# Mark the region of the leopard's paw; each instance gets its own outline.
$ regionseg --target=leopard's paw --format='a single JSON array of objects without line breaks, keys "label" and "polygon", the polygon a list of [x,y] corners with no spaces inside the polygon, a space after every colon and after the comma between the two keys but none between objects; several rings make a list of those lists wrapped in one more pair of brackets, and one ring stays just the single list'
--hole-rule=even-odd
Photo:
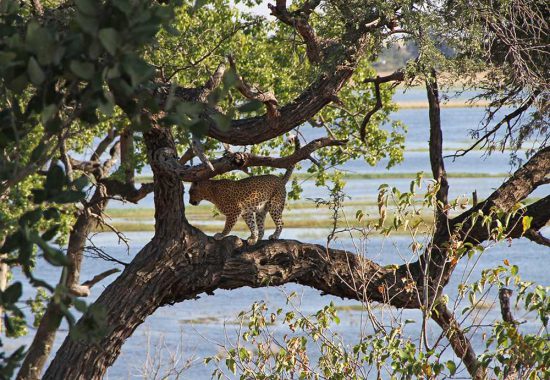
[{"label": "leopard's paw", "polygon": [[247,239],[247,243],[250,245],[255,245],[258,239],[255,237],[250,237]]}]

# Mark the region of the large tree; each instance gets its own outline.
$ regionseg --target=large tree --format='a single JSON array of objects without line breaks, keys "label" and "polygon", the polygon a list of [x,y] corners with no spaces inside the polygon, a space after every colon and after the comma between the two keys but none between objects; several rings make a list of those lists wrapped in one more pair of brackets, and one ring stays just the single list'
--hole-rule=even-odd
[{"label": "large tree", "polygon": [[[243,13],[221,0],[204,3],[116,0],[97,2],[89,0],[20,2],[0,1],[1,145],[2,158],[0,196],[9,217],[4,218],[2,257],[6,265],[21,265],[36,286],[46,286],[53,292],[17,377],[40,378],[61,320],[68,317],[72,329],[43,376],[48,379],[101,378],[118,356],[125,341],[145,319],[161,306],[194,299],[199,294],[229,289],[299,283],[336,296],[421,310],[439,324],[472,377],[482,378],[486,375],[467,337],[440,297],[459,260],[486,241],[525,236],[548,247],[548,239],[538,232],[550,219],[550,195],[517,209],[537,187],[548,183],[550,148],[546,147],[548,86],[539,75],[548,64],[548,29],[517,19],[517,10],[526,5],[518,1],[502,4],[463,1],[440,4],[400,1],[300,1],[290,6],[285,0],[268,5],[276,22]],[[429,103],[430,134],[429,151],[433,177],[438,184],[434,199],[435,225],[430,243],[416,262],[384,267],[355,253],[293,240],[261,241],[251,247],[233,235],[217,241],[187,221],[183,196],[185,183],[240,171],[258,174],[312,160],[311,172],[322,184],[329,174],[327,168],[361,156],[370,165],[387,156],[392,164],[402,159],[403,137],[396,122],[391,133],[382,127],[394,107],[390,101],[393,84],[415,80],[425,85]],[[526,162],[486,199],[458,214],[452,214],[442,148],[439,84],[441,71],[448,82],[485,72],[484,83],[500,83],[505,91],[486,92],[497,108],[520,104],[496,126],[509,126],[501,147],[509,147],[511,135],[515,149],[536,132],[542,136]],[[100,223],[109,199],[117,198],[135,202],[154,192],[155,230],[153,238],[90,307],[82,303],[91,286],[113,272],[106,272],[83,284],[79,277],[87,236]],[[398,38],[415,42],[420,55],[396,72],[379,75],[370,66],[387,41]],[[32,277],[33,246],[38,245],[50,263],[65,267],[56,289]],[[295,129],[321,127],[327,135],[293,148],[284,143],[284,136]],[[3,308],[17,317],[17,288],[4,288]],[[152,168],[153,182],[136,187],[135,174],[146,164]],[[493,17],[519,30],[522,22],[530,25],[515,42]],[[46,243],[56,235],[68,245],[66,255]],[[95,148],[89,158],[75,159],[74,154],[93,142]],[[532,120],[517,131],[514,123],[526,112],[533,112]],[[80,321],[72,326],[70,307],[85,311]],[[535,15],[543,14],[544,3],[531,7]],[[497,135],[496,130],[481,137],[484,142]],[[36,232],[53,226],[48,235]],[[443,55],[442,45],[452,52]],[[280,156],[270,156],[276,147]],[[189,164],[195,156],[201,163]],[[111,170],[119,158],[119,169]]]}]

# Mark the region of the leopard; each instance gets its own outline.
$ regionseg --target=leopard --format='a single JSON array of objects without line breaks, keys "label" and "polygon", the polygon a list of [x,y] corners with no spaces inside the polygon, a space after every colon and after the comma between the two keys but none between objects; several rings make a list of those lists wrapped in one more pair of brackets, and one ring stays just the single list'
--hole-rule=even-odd
[{"label": "leopard", "polygon": [[248,245],[253,245],[263,238],[265,221],[268,212],[271,216],[276,228],[273,234],[268,237],[271,241],[279,238],[283,227],[282,215],[286,200],[286,190],[285,186],[293,173],[294,165],[286,170],[283,176],[271,175],[272,174],[253,176],[238,180],[221,179],[217,180],[204,180],[191,183],[189,191],[189,204],[197,206],[202,200],[206,200],[214,204],[219,211],[226,216],[225,226],[222,232],[214,234],[214,239],[221,240],[230,233],[241,214],[252,234],[247,239]]}]

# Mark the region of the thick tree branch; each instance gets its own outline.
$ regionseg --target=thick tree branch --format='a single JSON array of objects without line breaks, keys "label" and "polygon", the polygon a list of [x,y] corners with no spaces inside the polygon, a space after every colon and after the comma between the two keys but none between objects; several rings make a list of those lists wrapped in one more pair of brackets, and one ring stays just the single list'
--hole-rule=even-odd
[{"label": "thick tree branch", "polygon": [[209,170],[213,172],[215,170],[212,164],[209,159],[206,155],[203,144],[202,144],[200,140],[197,136],[193,134],[191,142],[191,146],[195,156],[197,156],[204,166],[206,166]]},{"label": "thick tree branch", "polygon": [[[117,357],[124,342],[142,322],[160,306],[194,298],[201,293],[209,294],[219,288],[230,289],[245,286],[259,287],[294,282],[318,289],[325,293],[365,301],[376,301],[402,308],[419,308],[423,306],[423,295],[426,291],[425,286],[432,286],[440,277],[438,271],[426,268],[422,259],[417,262],[394,267],[384,267],[353,253],[290,240],[262,241],[253,246],[244,247],[240,239],[231,235],[218,242],[192,226],[185,219],[181,177],[180,166],[172,167],[174,162],[179,165],[169,129],[154,127],[144,134],[154,174],[156,231],[154,237],[97,300],[97,304],[107,309],[110,331],[99,345],[92,345],[67,338],[43,379],[74,378],[100,379]],[[506,211],[532,191],[550,167],[550,148],[534,156],[488,200],[481,204],[499,206]],[[333,144],[333,140],[320,139],[310,143],[296,152],[293,158],[243,157],[258,164],[266,164],[265,160],[283,167],[310,154],[305,148],[314,144]],[[438,247],[451,246],[448,234],[446,245],[442,243]],[[86,363],[76,367],[71,363]],[[125,298],[119,297],[123,291]],[[447,281],[443,278],[441,286]]]},{"label": "thick tree branch", "polygon": [[[504,183],[483,202],[458,216],[452,220],[453,226],[457,226],[462,225],[461,230],[464,234],[472,226],[467,223],[476,214],[480,211],[485,215],[489,215],[492,210],[499,210],[505,212],[510,212],[513,206],[524,199],[543,183],[545,178],[550,172],[550,147],[546,147],[537,152],[527,163],[520,168]],[[487,236],[481,229],[476,229],[470,236],[469,240],[473,241],[477,239],[480,241],[486,240]]]},{"label": "thick tree branch", "polygon": [[433,177],[437,182],[439,186],[436,196],[437,205],[436,206],[436,228],[441,229],[446,228],[448,211],[448,191],[449,187],[443,159],[443,137],[441,125],[440,107],[440,103],[438,86],[436,72],[432,69],[432,77],[426,81],[426,87],[429,106],[430,136],[429,145],[430,161]]},{"label": "thick tree branch", "polygon": [[[323,69],[317,78],[306,88],[294,100],[282,107],[278,108],[279,116],[268,115],[258,116],[232,121],[229,128],[220,128],[211,116],[220,112],[213,107],[208,107],[205,113],[204,120],[208,125],[206,135],[224,143],[242,146],[260,143],[281,135],[309,120],[325,106],[336,99],[335,96],[350,78],[363,54],[370,34],[374,29],[383,27],[379,19],[366,24],[362,24],[357,28],[350,28],[346,31],[338,42],[331,43],[329,48],[325,49],[320,65]],[[183,101],[200,101],[202,94],[201,89],[176,87],[173,91],[173,96]],[[171,84],[160,84],[158,90],[160,104],[165,104],[171,92]],[[286,9],[286,3],[278,1],[278,10]],[[306,8],[305,13],[310,12],[310,8]]]},{"label": "thick tree branch", "polygon": [[[121,165],[124,171],[125,183],[134,183],[134,164],[133,160],[134,150],[134,138],[133,131],[131,127],[127,127],[121,132],[119,140],[120,144],[119,148]],[[112,151],[111,152],[111,157],[115,157]],[[104,167],[105,170],[105,164]]]},{"label": "thick tree branch", "polygon": [[541,245],[545,246],[550,247],[550,238],[544,237],[540,231],[536,231],[532,229],[526,230],[525,237],[534,242]]},{"label": "thick tree branch", "polygon": [[[510,230],[507,235],[511,238],[519,238],[523,236],[541,245],[550,245],[550,239],[543,236],[539,231],[550,222],[550,195],[549,195],[531,204],[525,208],[519,210],[509,222]],[[532,218],[528,229],[524,232],[523,220],[526,216]]]}]

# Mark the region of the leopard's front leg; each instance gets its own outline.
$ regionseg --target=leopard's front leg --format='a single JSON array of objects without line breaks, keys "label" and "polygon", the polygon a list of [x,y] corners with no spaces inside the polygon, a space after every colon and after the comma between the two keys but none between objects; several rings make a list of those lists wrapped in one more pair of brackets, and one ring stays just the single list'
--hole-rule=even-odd
[{"label": "leopard's front leg", "polygon": [[237,213],[230,213],[226,215],[225,227],[221,233],[217,233],[213,236],[216,240],[220,240],[222,239],[230,233],[232,229],[235,225],[238,219],[239,215],[238,211]]},{"label": "leopard's front leg", "polygon": [[258,238],[256,222],[256,217],[254,211],[248,210],[243,213],[243,217],[245,221],[251,232],[251,236],[247,239],[247,241],[249,245],[253,245],[257,242]]}]

